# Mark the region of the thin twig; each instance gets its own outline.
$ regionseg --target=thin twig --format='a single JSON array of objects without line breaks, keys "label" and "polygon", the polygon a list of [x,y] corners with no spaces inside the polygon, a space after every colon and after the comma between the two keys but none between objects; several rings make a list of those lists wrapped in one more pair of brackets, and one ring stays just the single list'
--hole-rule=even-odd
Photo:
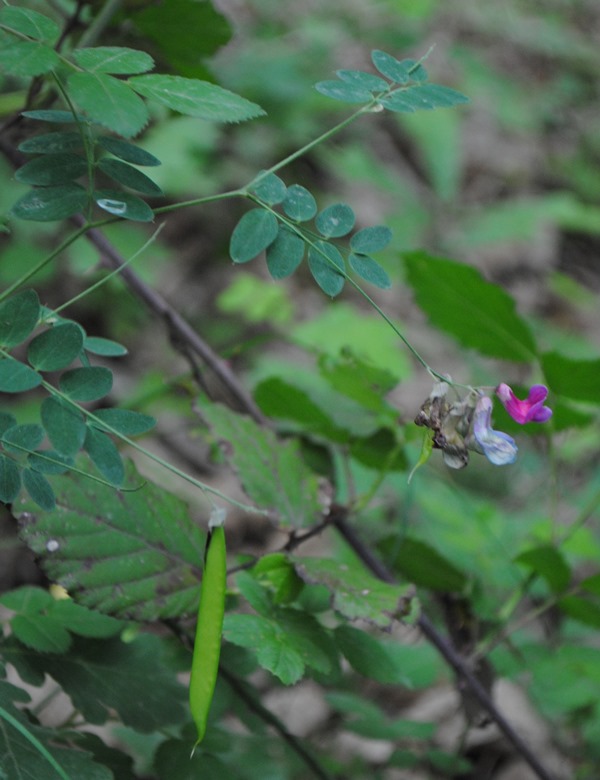
[{"label": "thin twig", "polygon": [[[473,673],[465,661],[452,645],[437,629],[425,613],[421,612],[416,624],[429,642],[433,645],[459,678],[466,683],[475,697],[515,749],[528,764],[540,780],[556,780],[539,761],[536,756],[499,710],[491,697]],[[338,515],[332,523],[369,570],[379,579],[391,584],[396,582],[395,578],[383,563],[360,538],[344,516]]]},{"label": "thin twig", "polygon": [[271,711],[264,707],[243,682],[234,675],[221,664],[219,668],[219,673],[227,682],[236,695],[244,702],[246,706],[266,723],[271,726],[299,757],[319,780],[331,780],[331,777],[312,755],[308,752],[299,739],[290,733],[285,726]]}]

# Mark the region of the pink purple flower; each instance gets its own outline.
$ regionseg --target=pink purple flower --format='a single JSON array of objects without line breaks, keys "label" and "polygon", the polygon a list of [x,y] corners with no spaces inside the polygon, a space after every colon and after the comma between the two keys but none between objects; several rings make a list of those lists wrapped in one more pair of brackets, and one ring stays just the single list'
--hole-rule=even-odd
[{"label": "pink purple flower", "polygon": [[473,418],[473,436],[483,452],[490,462],[495,465],[506,465],[514,462],[517,454],[517,447],[514,440],[509,435],[492,429],[491,424],[492,402],[488,396],[481,396],[477,402]]},{"label": "pink purple flower", "polygon": [[521,400],[516,397],[512,389],[506,383],[501,383],[496,389],[496,394],[504,406],[507,411],[516,422],[523,424],[530,422],[536,422],[540,423],[545,422],[550,419],[553,413],[549,407],[543,405],[548,394],[548,390],[546,386],[542,385],[533,385],[530,390],[528,396],[525,400]]}]

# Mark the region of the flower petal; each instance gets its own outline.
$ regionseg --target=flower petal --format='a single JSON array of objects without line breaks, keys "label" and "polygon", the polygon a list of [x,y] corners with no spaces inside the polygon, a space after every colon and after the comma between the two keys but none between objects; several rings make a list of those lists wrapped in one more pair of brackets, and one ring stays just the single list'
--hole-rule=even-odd
[{"label": "flower petal", "polygon": [[491,424],[492,400],[485,395],[478,400],[474,415],[473,430],[474,436],[488,460],[495,465],[506,465],[512,463],[516,459],[517,449],[514,439],[507,434],[493,430]]},{"label": "flower petal", "polygon": [[515,421],[521,424],[525,424],[529,422],[546,422],[552,415],[552,409],[543,405],[548,393],[547,387],[543,385],[533,385],[530,390],[527,399],[523,400],[518,399],[511,388],[506,383],[501,383],[496,389],[496,394],[504,406],[507,411]]}]

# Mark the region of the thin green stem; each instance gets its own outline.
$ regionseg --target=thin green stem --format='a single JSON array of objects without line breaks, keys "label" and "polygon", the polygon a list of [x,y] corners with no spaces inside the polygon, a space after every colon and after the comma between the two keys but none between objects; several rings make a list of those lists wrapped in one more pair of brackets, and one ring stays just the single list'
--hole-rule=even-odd
[{"label": "thin green stem", "polygon": [[220,193],[180,202],[157,208],[153,210],[155,215],[158,215],[172,212],[185,207],[195,206],[218,201],[225,199],[236,197],[241,197],[246,195],[245,189],[237,189]]}]

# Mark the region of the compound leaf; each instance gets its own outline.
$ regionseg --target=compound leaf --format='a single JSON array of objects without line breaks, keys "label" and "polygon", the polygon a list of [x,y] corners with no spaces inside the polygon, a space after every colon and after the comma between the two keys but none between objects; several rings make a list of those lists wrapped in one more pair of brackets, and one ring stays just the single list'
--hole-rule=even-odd
[{"label": "compound leaf", "polygon": [[350,266],[355,273],[363,279],[381,289],[389,289],[392,283],[386,271],[372,258],[367,255],[351,253],[348,259]]},{"label": "compound leaf", "polygon": [[50,483],[39,471],[32,468],[25,468],[22,474],[23,484],[29,495],[38,506],[47,511],[51,511],[55,508],[56,502],[54,492]]},{"label": "compound leaf", "polygon": [[123,185],[142,193],[150,195],[158,195],[162,194],[161,188],[150,178],[129,164],[120,160],[105,157],[100,160],[98,164],[98,168],[111,178]]},{"label": "compound leaf", "polygon": [[392,239],[392,232],[387,226],[377,225],[358,230],[350,239],[350,246],[353,252],[361,254],[368,254],[382,250],[389,244]]},{"label": "compound leaf", "polygon": [[71,399],[82,402],[86,402],[98,400],[108,394],[112,388],[113,380],[112,372],[105,367],[96,366],[76,368],[65,372],[60,376],[59,385],[61,391]]},{"label": "compound leaf", "polygon": [[113,155],[127,162],[142,166],[147,166],[151,167],[160,165],[161,161],[153,155],[145,150],[135,145],[117,138],[106,136],[99,136],[97,140],[102,147]]},{"label": "compound leaf", "polygon": [[3,71],[14,76],[27,77],[34,77],[50,72],[60,61],[58,55],[51,47],[36,41],[16,41],[0,47],[0,66]]},{"label": "compound leaf", "polygon": [[149,115],[144,101],[124,82],[104,73],[77,72],[70,76],[67,83],[68,92],[74,101],[94,122],[111,130],[127,138],[133,137],[142,130],[148,121]]},{"label": "compound leaf", "polygon": [[101,46],[88,48],[74,49],[73,57],[77,64],[88,71],[115,74],[131,74],[145,72],[154,68],[154,59],[145,52],[124,47],[110,46]]},{"label": "compound leaf", "polygon": [[17,393],[24,392],[40,385],[42,381],[42,376],[28,366],[18,361],[11,357],[8,357],[0,360],[0,392],[13,393]]},{"label": "compound leaf", "polygon": [[58,131],[54,132],[41,134],[25,140],[19,144],[19,150],[25,152],[43,154],[50,154],[74,151],[82,148],[83,144],[83,140],[81,134],[76,132]]},{"label": "compound leaf", "polygon": [[21,482],[20,469],[16,463],[5,455],[0,452],[0,502],[8,504],[13,502],[19,493],[21,486]]},{"label": "compound leaf", "polygon": [[26,339],[36,326],[40,313],[40,305],[37,293],[33,290],[27,289],[16,293],[9,298],[0,303],[0,344],[6,347],[16,346]]},{"label": "compound leaf", "polygon": [[0,8],[0,23],[17,31],[24,35],[37,40],[46,40],[51,39],[58,35],[60,31],[59,26],[50,18],[34,10],[12,6],[7,6]]},{"label": "compound leaf", "polygon": [[63,324],[59,324],[45,331],[34,338],[29,345],[27,355],[29,361],[33,367],[40,371],[53,371],[65,368],[82,352],[84,336],[81,326],[68,322]]},{"label": "compound leaf", "polygon": [[271,173],[266,176],[263,175],[258,183],[249,187],[250,191],[266,204],[270,205],[275,205],[283,201],[286,197],[287,189],[285,184],[275,173]]},{"label": "compound leaf", "polygon": [[64,184],[80,177],[87,172],[87,162],[83,157],[65,152],[63,153],[48,153],[29,161],[15,172],[15,179],[23,183],[44,186]]},{"label": "compound leaf", "polygon": [[133,436],[142,434],[152,429],[156,424],[156,419],[148,415],[130,410],[115,408],[108,408],[106,409],[98,409],[94,411],[95,420],[90,421],[90,425],[111,432],[116,431],[126,436]]},{"label": "compound leaf", "polygon": [[25,220],[36,221],[52,221],[64,219],[82,211],[86,205],[88,200],[86,190],[76,183],[44,187],[33,189],[20,198],[12,207],[11,212],[14,216]]},{"label": "compound leaf", "polygon": [[[309,247],[308,260],[310,271],[320,288],[328,295],[334,297],[340,293],[345,283],[345,267],[343,257],[334,245],[319,240]],[[342,273],[338,272],[338,267]]]},{"label": "compound leaf", "polygon": [[88,427],[86,433],[83,446],[93,463],[103,476],[113,485],[118,486],[122,485],[125,475],[124,465],[118,450],[111,438],[106,434],[91,427]]},{"label": "compound leaf", "polygon": [[420,84],[403,89],[398,90],[389,95],[382,97],[380,103],[390,110],[402,113],[413,113],[419,110],[432,110],[438,108],[445,108],[467,103],[469,99],[463,94],[451,88],[434,84]]},{"label": "compound leaf", "polygon": [[262,208],[256,208],[244,214],[235,227],[231,237],[229,250],[232,260],[237,263],[242,263],[250,261],[269,246],[276,238],[278,234],[278,221],[274,214]]},{"label": "compound leaf", "polygon": [[86,433],[86,426],[82,414],[70,404],[58,398],[48,397],[43,400],[41,407],[41,422],[52,445],[60,455],[68,459],[79,451],[83,445]]},{"label": "compound leaf", "polygon": [[368,91],[377,93],[385,91],[390,87],[389,83],[385,80],[373,74],[366,72],[354,70],[337,70],[336,75],[343,81]]},{"label": "compound leaf", "polygon": [[326,208],[317,215],[315,222],[317,228],[321,234],[327,238],[340,237],[349,233],[355,225],[355,215],[352,209],[349,205],[342,203],[337,203]]},{"label": "compound leaf", "polygon": [[11,427],[4,431],[2,435],[2,442],[6,451],[20,453],[26,450],[33,450],[40,444],[44,437],[44,430],[40,425],[30,423],[26,424],[18,424]]},{"label": "compound leaf", "polygon": [[304,256],[305,246],[303,239],[299,236],[283,226],[280,226],[276,239],[267,247],[266,254],[267,267],[272,278],[277,280],[282,279],[292,274],[299,266]]},{"label": "compound leaf", "polygon": [[343,102],[352,103],[369,103],[372,99],[372,95],[369,89],[354,83],[348,83],[347,81],[329,80],[318,82],[315,86],[316,90],[326,96]]},{"label": "compound leaf", "polygon": [[299,222],[311,220],[317,214],[317,205],[315,199],[308,189],[298,184],[293,184],[287,190],[286,198],[283,202],[283,211],[292,219]]}]

